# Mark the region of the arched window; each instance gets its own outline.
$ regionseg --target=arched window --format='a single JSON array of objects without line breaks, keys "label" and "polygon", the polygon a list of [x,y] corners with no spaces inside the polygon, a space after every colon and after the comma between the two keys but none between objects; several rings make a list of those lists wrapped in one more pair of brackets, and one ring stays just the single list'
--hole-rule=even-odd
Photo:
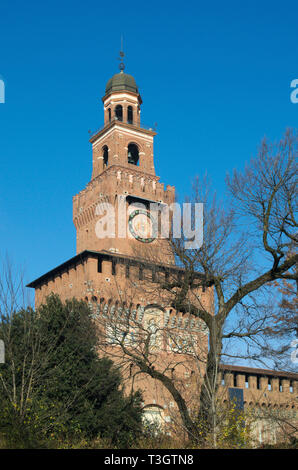
[{"label": "arched window", "polygon": [[127,121],[129,124],[133,124],[133,110],[132,106],[128,106],[127,111]]},{"label": "arched window", "polygon": [[128,147],[128,163],[136,165],[138,165],[139,161],[139,150],[136,144],[129,144]]},{"label": "arched window", "polygon": [[104,146],[102,150],[103,152],[103,162],[104,166],[108,166],[108,147],[106,146]]},{"label": "arched window", "polygon": [[110,123],[111,121],[111,110],[109,107],[108,112],[108,117]]},{"label": "arched window", "polygon": [[143,412],[143,421],[149,423],[147,424],[153,425],[153,430],[152,432],[157,434],[158,433],[158,429],[163,425],[164,421],[164,414],[162,406],[155,404],[149,404],[144,407]]},{"label": "arched window", "polygon": [[123,119],[123,109],[121,105],[117,105],[115,109],[115,116],[117,120],[122,121]]}]

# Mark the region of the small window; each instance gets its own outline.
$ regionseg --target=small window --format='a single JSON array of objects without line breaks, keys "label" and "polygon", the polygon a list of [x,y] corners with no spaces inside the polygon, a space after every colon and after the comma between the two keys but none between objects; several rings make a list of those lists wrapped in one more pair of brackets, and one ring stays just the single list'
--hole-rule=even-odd
[{"label": "small window", "polygon": [[100,259],[98,259],[98,273],[102,273],[102,260]]},{"label": "small window", "polygon": [[133,124],[133,110],[132,106],[128,106],[127,111],[127,121],[129,124]]},{"label": "small window", "polygon": [[117,120],[122,121],[123,121],[123,109],[121,105],[117,105],[115,109],[115,116]]},{"label": "small window", "polygon": [[109,147],[105,146],[103,148],[103,160],[104,166],[108,166],[108,148]]},{"label": "small window", "polygon": [[126,264],[125,269],[125,274],[126,278],[129,278],[130,273],[129,266],[130,265]]},{"label": "small window", "polygon": [[260,389],[260,378],[261,377],[257,376],[257,389]]},{"label": "small window", "polygon": [[138,165],[139,161],[139,150],[136,144],[129,144],[128,147],[128,163],[136,165]]},{"label": "small window", "polygon": [[112,263],[112,275],[116,275],[116,262],[113,258]]},{"label": "small window", "polygon": [[108,117],[110,123],[111,121],[111,110],[109,107],[108,112]]},{"label": "small window", "polygon": [[249,388],[248,375],[245,375],[245,388]]}]

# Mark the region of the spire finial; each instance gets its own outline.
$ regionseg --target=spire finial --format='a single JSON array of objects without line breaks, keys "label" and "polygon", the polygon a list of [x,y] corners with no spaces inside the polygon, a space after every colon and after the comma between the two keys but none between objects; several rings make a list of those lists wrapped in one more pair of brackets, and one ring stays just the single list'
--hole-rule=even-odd
[{"label": "spire finial", "polygon": [[120,60],[119,69],[120,67],[120,73],[123,73],[124,68],[125,70],[125,65],[123,61],[124,55],[125,55],[123,51],[123,36],[121,33],[121,46],[120,55],[119,53],[120,57],[117,59]]}]

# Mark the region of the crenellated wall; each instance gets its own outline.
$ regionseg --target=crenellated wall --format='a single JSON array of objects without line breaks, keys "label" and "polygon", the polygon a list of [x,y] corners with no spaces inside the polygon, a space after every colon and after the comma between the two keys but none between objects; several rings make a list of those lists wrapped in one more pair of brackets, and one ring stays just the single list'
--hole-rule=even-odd
[{"label": "crenellated wall", "polygon": [[[131,196],[139,198],[140,202],[144,199],[154,202],[161,203],[171,206],[175,199],[175,189],[172,185],[165,188],[163,184],[158,181],[158,177],[146,174],[134,168],[128,169],[116,165],[106,169],[103,173],[91,181],[83,191],[73,197],[73,219],[77,233],[77,254],[85,249],[98,251],[105,250],[112,250],[131,255],[135,255],[138,250],[138,255],[144,257],[153,256],[155,250],[155,258],[158,254],[161,262],[173,262],[173,258],[167,248],[168,244],[167,240],[155,240],[149,247],[142,244],[129,236],[127,221],[128,221],[128,204],[125,204],[125,214],[127,238],[118,238],[119,211],[123,211],[123,206],[120,206],[119,199],[121,197],[127,198]],[[96,225],[100,218],[100,216],[107,207],[107,202],[110,206],[109,213],[113,213],[115,217],[115,238],[99,238],[96,229]]]},{"label": "crenellated wall", "polygon": [[228,365],[222,364],[218,379],[219,387],[218,395],[223,404],[229,403],[230,390],[239,390],[243,395],[243,402],[244,412],[252,422],[252,435],[257,443],[275,443],[286,439],[286,435],[293,435],[298,427],[298,374],[282,371],[277,371]]},{"label": "crenellated wall", "polygon": [[244,391],[244,400],[245,404],[258,403],[264,404],[269,403],[277,403],[281,406],[284,404],[289,407],[292,400],[294,405],[298,405],[297,401],[298,395],[298,374],[291,373],[280,371],[281,372],[262,369],[257,369],[238,366],[221,365],[221,370],[219,374],[219,383],[223,390],[230,387],[240,388]]},{"label": "crenellated wall", "polygon": [[[170,281],[183,274],[183,270],[169,264],[157,264],[136,258],[104,251],[100,252],[86,250],[32,282],[29,286],[36,288],[36,302],[37,306],[45,300],[46,296],[53,292],[57,293],[63,301],[73,297],[90,301],[93,296],[107,299],[119,297],[119,293],[125,292],[127,303],[130,296],[138,299],[138,303],[145,306],[154,302],[166,308],[168,296],[165,292],[163,296],[159,289],[155,289],[163,279]],[[201,304],[211,311],[213,307],[213,287],[204,287],[204,278],[198,273],[198,278],[202,283],[202,288],[197,290],[197,295]],[[170,316],[177,325],[181,323],[182,314],[170,308]],[[130,303],[137,303],[130,298]],[[190,324],[194,325],[198,319]]]}]

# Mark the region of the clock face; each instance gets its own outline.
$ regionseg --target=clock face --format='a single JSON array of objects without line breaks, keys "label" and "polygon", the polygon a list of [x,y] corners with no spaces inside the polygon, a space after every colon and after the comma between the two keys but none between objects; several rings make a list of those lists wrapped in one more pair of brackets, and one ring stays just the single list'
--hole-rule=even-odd
[{"label": "clock face", "polygon": [[137,209],[130,214],[128,224],[130,232],[134,238],[144,243],[151,243],[156,238],[153,233],[153,222],[149,212],[145,211],[146,210]]}]

